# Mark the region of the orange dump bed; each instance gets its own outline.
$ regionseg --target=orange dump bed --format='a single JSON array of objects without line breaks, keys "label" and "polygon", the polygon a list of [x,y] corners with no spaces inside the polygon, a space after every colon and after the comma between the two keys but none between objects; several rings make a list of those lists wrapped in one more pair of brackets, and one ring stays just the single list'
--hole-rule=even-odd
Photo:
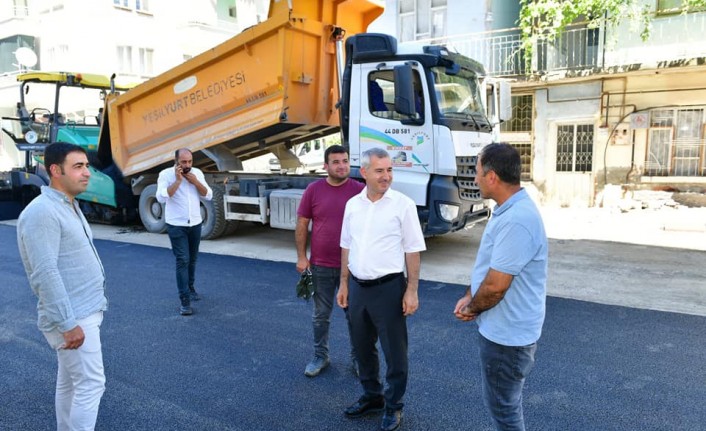
[{"label": "orange dump bed", "polygon": [[[365,31],[369,23],[382,13],[382,1],[364,0],[271,0],[268,20],[246,30],[227,41],[123,94],[111,97],[107,103],[107,116],[112,157],[125,175],[133,175],[172,161],[174,150],[185,147],[194,151],[210,149],[216,153],[245,159],[266,153],[270,148],[279,144],[294,144],[334,132],[340,123],[335,105],[338,99],[335,44],[331,35],[334,26],[343,28],[348,35]],[[202,159],[202,168],[210,169],[209,161]]]}]

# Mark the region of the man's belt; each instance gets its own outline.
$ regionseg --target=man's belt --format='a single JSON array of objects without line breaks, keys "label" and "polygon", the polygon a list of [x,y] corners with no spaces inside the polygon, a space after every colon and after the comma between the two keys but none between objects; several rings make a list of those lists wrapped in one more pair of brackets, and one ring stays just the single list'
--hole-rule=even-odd
[{"label": "man's belt", "polygon": [[369,287],[379,285],[393,280],[404,275],[403,271],[398,273],[394,273],[388,274],[378,278],[370,280],[365,280],[359,279],[351,274],[351,278],[359,285],[362,287]]}]

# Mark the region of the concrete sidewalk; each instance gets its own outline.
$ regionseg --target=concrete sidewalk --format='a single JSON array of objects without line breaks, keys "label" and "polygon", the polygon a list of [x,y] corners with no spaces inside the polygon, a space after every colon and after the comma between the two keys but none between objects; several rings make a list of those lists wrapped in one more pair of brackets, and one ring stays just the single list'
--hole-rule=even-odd
[{"label": "concrete sidewalk", "polygon": [[558,239],[585,239],[623,243],[706,251],[706,208],[670,207],[665,206],[655,209],[634,209],[624,212],[617,208],[540,208],[549,238]]}]

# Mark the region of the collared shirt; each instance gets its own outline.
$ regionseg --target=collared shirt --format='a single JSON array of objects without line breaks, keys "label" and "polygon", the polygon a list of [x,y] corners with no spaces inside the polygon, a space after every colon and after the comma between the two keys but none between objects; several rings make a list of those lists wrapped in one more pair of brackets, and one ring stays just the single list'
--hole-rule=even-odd
[{"label": "collared shirt", "polygon": [[204,196],[200,195],[196,186],[183,178],[179,186],[174,195],[170,197],[167,190],[176,180],[175,168],[171,167],[160,172],[158,180],[158,188],[156,194],[156,199],[161,203],[165,204],[165,219],[166,223],[175,226],[196,226],[202,222],[202,218],[200,208],[200,200],[211,200],[213,195],[212,189],[208,185],[202,172],[197,168],[192,168],[190,172],[195,175],[199,182],[205,186],[208,193]]},{"label": "collared shirt", "polygon": [[372,280],[393,273],[403,272],[405,268],[405,253],[419,252],[426,250],[424,239],[415,204],[410,198],[390,188],[378,201],[373,202],[367,197],[367,187],[347,202],[343,222],[340,246],[349,250],[348,268],[355,277],[364,280]]},{"label": "collared shirt", "polygon": [[326,178],[315,181],[307,186],[297,210],[298,216],[312,220],[310,263],[313,265],[331,268],[341,268],[341,255],[340,242],[342,222],[346,203],[351,198],[359,193],[366,186],[355,180],[349,179],[344,183],[336,186],[330,185]]},{"label": "collared shirt", "polygon": [[94,246],[92,232],[75,199],[71,201],[64,193],[44,185],[41,189],[41,195],[34,199],[22,212],[17,222],[17,237],[20,254],[31,288],[38,299],[38,326],[41,331],[47,332],[57,329],[63,333],[77,327],[77,320],[107,309],[107,299],[105,295],[105,275],[102,263]]},{"label": "collared shirt", "polygon": [[536,342],[540,337],[545,314],[548,244],[543,222],[536,206],[523,188],[500,206],[494,207],[493,214],[484,231],[481,241],[471,279],[471,293],[475,295],[490,268],[514,276],[511,284],[501,301],[493,307],[481,313],[476,320],[481,335],[496,343],[507,346],[524,346]]}]

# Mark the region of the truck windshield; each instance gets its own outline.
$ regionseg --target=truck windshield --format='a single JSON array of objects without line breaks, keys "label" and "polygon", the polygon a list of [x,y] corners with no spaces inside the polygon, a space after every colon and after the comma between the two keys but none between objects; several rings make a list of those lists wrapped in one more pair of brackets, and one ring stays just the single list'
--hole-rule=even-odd
[{"label": "truck windshield", "polygon": [[472,72],[462,69],[458,74],[450,75],[445,72],[445,68],[441,67],[433,67],[432,71],[439,112],[441,116],[450,119],[467,119],[477,123],[477,127],[488,126],[488,121],[486,117],[479,89],[477,77]]}]

